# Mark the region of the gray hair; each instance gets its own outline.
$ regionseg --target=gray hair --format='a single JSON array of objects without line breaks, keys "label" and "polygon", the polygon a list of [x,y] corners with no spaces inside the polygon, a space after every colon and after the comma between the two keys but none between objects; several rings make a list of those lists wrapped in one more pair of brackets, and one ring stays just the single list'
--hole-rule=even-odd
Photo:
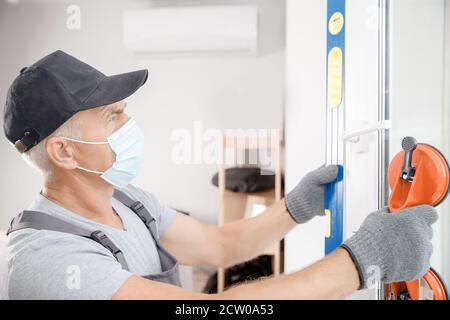
[{"label": "gray hair", "polygon": [[63,124],[54,132],[49,136],[40,142],[35,146],[26,152],[22,154],[22,158],[32,167],[36,169],[43,175],[46,177],[50,176],[52,172],[52,168],[50,160],[49,160],[45,146],[47,139],[54,137],[68,137],[76,139],[81,139],[81,133],[77,121],[75,117],[71,117],[70,119]]}]

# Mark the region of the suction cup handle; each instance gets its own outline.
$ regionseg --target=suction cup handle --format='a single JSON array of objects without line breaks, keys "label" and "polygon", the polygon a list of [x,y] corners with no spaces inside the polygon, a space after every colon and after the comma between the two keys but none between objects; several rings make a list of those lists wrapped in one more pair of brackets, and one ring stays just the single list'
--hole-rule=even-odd
[{"label": "suction cup handle", "polygon": [[400,175],[401,179],[412,181],[415,173],[415,167],[412,166],[412,155],[417,146],[417,142],[415,138],[411,137],[405,137],[402,141],[402,147],[404,152],[404,156],[403,163]]}]

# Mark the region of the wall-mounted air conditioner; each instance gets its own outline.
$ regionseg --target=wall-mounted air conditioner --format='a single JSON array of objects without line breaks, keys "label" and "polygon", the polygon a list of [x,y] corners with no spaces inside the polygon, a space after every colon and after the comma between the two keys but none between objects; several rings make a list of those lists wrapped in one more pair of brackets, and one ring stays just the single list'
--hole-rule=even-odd
[{"label": "wall-mounted air conditioner", "polygon": [[124,43],[126,48],[136,53],[154,53],[158,54],[171,53],[208,53],[223,52],[257,54],[258,26],[258,15],[256,6],[214,6],[204,7],[194,6],[190,7],[160,7],[124,12]]}]

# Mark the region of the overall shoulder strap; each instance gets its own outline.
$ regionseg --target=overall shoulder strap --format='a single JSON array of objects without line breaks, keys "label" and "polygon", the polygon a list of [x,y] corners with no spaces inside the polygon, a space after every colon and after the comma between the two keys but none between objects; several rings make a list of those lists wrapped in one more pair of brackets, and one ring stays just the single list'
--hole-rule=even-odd
[{"label": "overall shoulder strap", "polygon": [[12,221],[8,230],[7,235],[15,231],[28,228],[39,230],[44,230],[55,231],[79,235],[79,236],[88,237],[90,236],[91,232],[82,228],[73,225],[65,221],[42,212],[34,211],[30,211],[26,210],[17,215]]},{"label": "overall shoulder strap", "polygon": [[70,223],[42,212],[34,211],[24,211],[13,219],[7,232],[8,235],[13,232],[27,228],[39,230],[46,230],[67,233],[88,238],[97,242],[110,251],[122,266],[122,268],[128,270],[128,266],[122,252],[101,230],[91,231],[76,226]]},{"label": "overall shoulder strap", "polygon": [[134,200],[121,190],[115,189],[113,197],[119,201],[127,207],[131,209],[143,222],[152,235],[156,242],[159,238],[157,234],[156,222],[154,218],[144,205],[139,201]]}]

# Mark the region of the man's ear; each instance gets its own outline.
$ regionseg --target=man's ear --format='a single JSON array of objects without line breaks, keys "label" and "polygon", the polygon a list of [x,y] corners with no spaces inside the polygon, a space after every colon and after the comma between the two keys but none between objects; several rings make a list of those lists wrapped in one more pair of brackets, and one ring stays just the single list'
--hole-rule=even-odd
[{"label": "man's ear", "polygon": [[45,146],[46,151],[49,159],[54,166],[62,168],[69,170],[72,169],[76,169],[77,165],[77,161],[75,159],[75,149],[73,146],[73,144],[62,138],[58,137],[52,137],[47,139]]}]

